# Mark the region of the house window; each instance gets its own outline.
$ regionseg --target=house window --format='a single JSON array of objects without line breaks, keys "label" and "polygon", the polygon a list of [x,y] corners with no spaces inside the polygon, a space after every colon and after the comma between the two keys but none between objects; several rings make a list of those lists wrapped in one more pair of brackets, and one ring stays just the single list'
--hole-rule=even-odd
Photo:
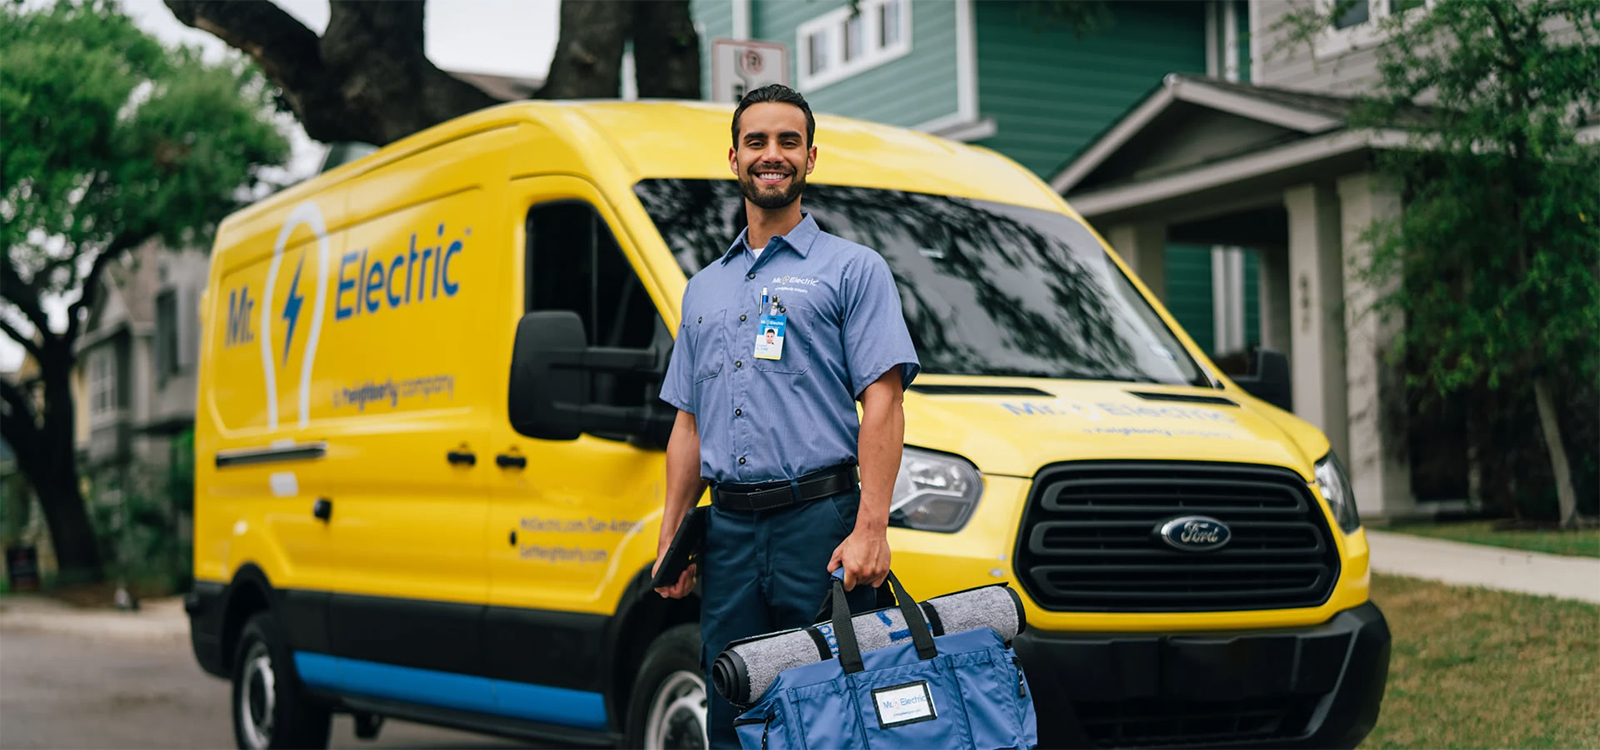
[{"label": "house window", "polygon": [[1335,28],[1342,29],[1349,28],[1367,22],[1370,17],[1370,0],[1358,0],[1352,5],[1346,9],[1344,13],[1337,17],[1334,22]]},{"label": "house window", "polygon": [[885,2],[878,6],[879,31],[878,38],[880,48],[888,49],[897,44],[901,37],[901,16],[902,2]]},{"label": "house window", "polygon": [[[1367,48],[1382,43],[1387,32],[1382,28],[1384,21],[1393,16],[1417,15],[1408,12],[1418,9],[1425,9],[1432,6],[1437,0],[1355,0],[1344,7],[1341,13],[1334,17],[1316,45],[1316,54],[1318,58],[1336,56],[1358,48]],[[1320,9],[1326,13],[1341,5],[1342,0],[1318,0]]]},{"label": "house window", "polygon": [[801,24],[797,30],[799,90],[813,91],[892,61],[909,53],[911,44],[910,0],[859,0],[858,14],[852,15],[850,6],[836,9]]},{"label": "house window", "polygon": [[175,289],[168,289],[158,293],[156,301],[156,363],[158,375],[162,378],[178,374],[180,370],[179,353],[180,333],[178,329],[178,316],[177,293]]},{"label": "house window", "polygon": [[90,413],[94,418],[112,414],[118,407],[116,346],[108,343],[90,351]]},{"label": "house window", "polygon": [[808,36],[806,45],[808,61],[807,69],[810,75],[815,76],[826,69],[829,58],[827,46],[828,34],[821,31]]},{"label": "house window", "polygon": [[849,19],[845,22],[844,35],[845,39],[844,52],[844,62],[849,63],[859,59],[863,56],[865,39],[863,37],[864,18],[858,15]]}]

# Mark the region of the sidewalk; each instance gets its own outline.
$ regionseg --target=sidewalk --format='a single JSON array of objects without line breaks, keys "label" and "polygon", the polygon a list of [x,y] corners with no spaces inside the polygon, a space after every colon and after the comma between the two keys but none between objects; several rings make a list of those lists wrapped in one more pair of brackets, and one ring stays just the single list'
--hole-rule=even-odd
[{"label": "sidewalk", "polygon": [[1449,584],[1475,586],[1600,603],[1600,559],[1562,556],[1385,532],[1369,528],[1366,532],[1371,550],[1371,566],[1376,571],[1432,580]]},{"label": "sidewalk", "polygon": [[44,630],[61,633],[71,633],[93,637],[110,637],[149,640],[187,640],[189,636],[188,618],[184,611],[182,596],[142,601],[140,611],[123,611],[112,609],[87,609],[73,606],[44,596],[25,594],[14,594],[0,598],[0,630]]}]

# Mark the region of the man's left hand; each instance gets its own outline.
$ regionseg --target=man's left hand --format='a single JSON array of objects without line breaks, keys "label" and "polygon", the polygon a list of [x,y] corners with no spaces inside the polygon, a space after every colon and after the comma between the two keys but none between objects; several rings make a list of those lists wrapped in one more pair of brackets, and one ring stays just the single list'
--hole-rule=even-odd
[{"label": "man's left hand", "polygon": [[843,582],[846,591],[851,591],[857,583],[865,582],[876,588],[886,580],[890,571],[891,555],[885,529],[876,530],[857,527],[835,550],[829,563],[828,570],[830,574],[842,566],[845,571]]}]

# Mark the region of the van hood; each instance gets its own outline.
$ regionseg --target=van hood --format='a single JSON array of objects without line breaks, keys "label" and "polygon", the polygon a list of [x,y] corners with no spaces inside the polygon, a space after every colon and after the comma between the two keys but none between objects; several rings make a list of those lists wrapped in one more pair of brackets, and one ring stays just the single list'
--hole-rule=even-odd
[{"label": "van hood", "polygon": [[933,377],[919,377],[905,397],[906,445],[964,456],[986,474],[1031,477],[1048,464],[1081,459],[1200,460],[1270,464],[1288,467],[1305,476],[1321,435],[1307,424],[1236,389],[1225,390],[1140,383],[1007,378]]}]

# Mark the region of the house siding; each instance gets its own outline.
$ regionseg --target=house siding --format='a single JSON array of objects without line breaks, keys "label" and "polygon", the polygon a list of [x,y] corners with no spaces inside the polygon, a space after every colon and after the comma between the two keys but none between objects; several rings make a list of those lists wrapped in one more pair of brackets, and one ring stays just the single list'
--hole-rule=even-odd
[{"label": "house siding", "polygon": [[996,134],[979,143],[1005,154],[1045,180],[1155,88],[1169,72],[1206,73],[1205,2],[1109,3],[1113,23],[1079,38],[1066,28],[1038,26],[1026,17],[1020,4],[995,0],[974,2],[978,55],[979,115],[996,121]]},{"label": "house siding", "polygon": [[[910,53],[852,76],[812,90],[801,89],[814,112],[843,115],[897,126],[912,127],[956,113],[958,107],[956,41],[956,4],[952,2],[923,2],[909,3],[911,19]],[[789,47],[790,81],[798,86],[799,47],[798,28],[803,24],[846,5],[845,0],[783,1],[752,2],[752,35],[759,39],[782,42]],[[973,4],[981,6],[987,3],[978,0]]]},{"label": "house siding", "polygon": [[1252,67],[1255,77],[1251,82],[1259,85],[1338,94],[1349,94],[1371,89],[1378,79],[1376,50],[1369,46],[1351,50],[1339,55],[1316,56],[1305,42],[1289,42],[1287,32],[1274,28],[1292,13],[1312,7],[1313,0],[1252,0],[1251,14],[1254,18],[1254,31],[1259,37],[1256,47],[1258,58]]},{"label": "house siding", "polygon": [[690,0],[690,14],[701,42],[701,90],[707,98],[712,91],[712,74],[711,55],[712,41],[718,38],[731,38],[733,34],[733,0]]}]

